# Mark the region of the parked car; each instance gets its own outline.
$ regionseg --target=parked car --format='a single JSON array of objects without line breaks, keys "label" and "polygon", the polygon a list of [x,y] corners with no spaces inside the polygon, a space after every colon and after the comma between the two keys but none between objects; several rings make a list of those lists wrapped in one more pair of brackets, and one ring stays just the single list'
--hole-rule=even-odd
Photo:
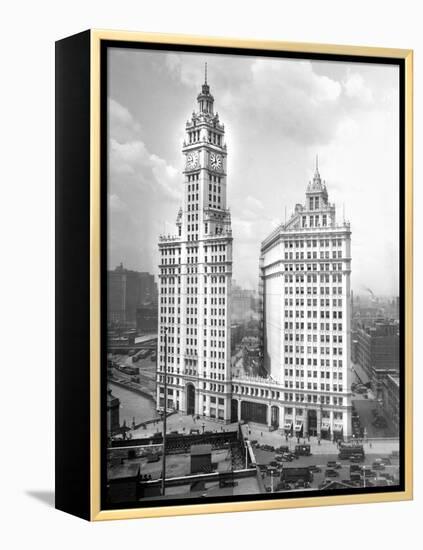
[{"label": "parked car", "polygon": [[385,466],[381,459],[376,459],[372,464],[372,468],[375,470],[384,470],[385,468]]},{"label": "parked car", "polygon": [[311,486],[309,482],[304,480],[299,480],[294,484],[294,488],[296,489],[303,488],[310,488],[310,486]]},{"label": "parked car", "polygon": [[283,462],[291,462],[295,459],[289,454],[283,454],[280,456],[280,460]]},{"label": "parked car", "polygon": [[395,476],[389,473],[383,472],[379,474],[379,476],[392,482],[395,480]]},{"label": "parked car", "polygon": [[320,467],[316,465],[313,465],[309,466],[310,471],[313,473],[320,473],[322,471]]},{"label": "parked car", "polygon": [[276,487],[276,491],[292,490],[291,489],[291,485],[288,483],[283,482],[279,482]]},{"label": "parked car", "polygon": [[376,477],[376,472],[371,469],[369,469],[371,468],[366,466],[362,468],[362,476],[365,477]]},{"label": "parked car", "polygon": [[295,448],[295,454],[298,456],[309,456],[312,454],[311,451],[311,446],[307,444],[304,444],[300,445],[296,445]]},{"label": "parked car", "polygon": [[357,464],[362,462],[364,460],[364,456],[360,455],[356,454],[358,455],[353,455],[349,457],[350,462],[355,463]]},{"label": "parked car", "polygon": [[338,471],[332,468],[327,468],[325,472],[325,477],[330,478],[339,477],[339,475]]},{"label": "parked car", "polygon": [[340,469],[342,466],[339,462],[333,461],[328,461],[327,463],[327,467],[329,468],[336,469]]}]

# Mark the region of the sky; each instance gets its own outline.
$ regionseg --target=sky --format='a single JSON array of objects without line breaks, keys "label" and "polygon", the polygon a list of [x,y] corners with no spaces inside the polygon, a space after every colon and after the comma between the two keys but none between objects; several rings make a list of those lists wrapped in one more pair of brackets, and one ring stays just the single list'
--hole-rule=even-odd
[{"label": "sky", "polygon": [[337,206],[337,222],[350,221],[352,234],[352,288],[357,294],[370,287],[378,295],[398,295],[399,277],[398,248],[399,216],[399,74],[397,66],[210,54],[110,48],[108,62],[108,138],[109,142],[108,177],[109,234],[108,265],[112,269],[121,262],[129,269],[158,273],[158,235],[176,233],[175,219],[182,200],[184,158],[181,152],[185,125],[196,105],[196,97],[204,80],[204,62],[208,63],[208,82],[215,99],[215,109],[225,126],[228,155],[228,205],[231,210],[233,237],[233,278],[243,287],[257,290],[260,243],[279,224],[290,217],[296,203],[304,203],[307,183],[313,177],[316,154],[319,159],[319,171],[327,186],[330,202]]}]

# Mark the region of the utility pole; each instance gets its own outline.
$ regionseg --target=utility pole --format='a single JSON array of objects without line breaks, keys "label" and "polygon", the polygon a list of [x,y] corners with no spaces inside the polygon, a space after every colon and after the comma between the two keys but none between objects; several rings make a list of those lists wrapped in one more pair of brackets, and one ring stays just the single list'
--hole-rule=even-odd
[{"label": "utility pole", "polygon": [[162,470],[162,496],[165,496],[165,489],[166,467],[166,440],[167,418],[167,346],[167,333],[168,327],[163,327],[164,331],[164,369],[164,406],[163,413],[164,411],[163,422],[163,443]]}]

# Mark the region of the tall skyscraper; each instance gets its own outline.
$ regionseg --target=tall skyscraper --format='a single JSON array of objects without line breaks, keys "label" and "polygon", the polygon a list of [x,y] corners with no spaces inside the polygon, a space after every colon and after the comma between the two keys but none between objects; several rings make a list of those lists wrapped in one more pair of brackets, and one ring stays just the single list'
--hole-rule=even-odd
[{"label": "tall skyscraper", "polygon": [[351,270],[350,227],[348,222],[336,223],[335,205],[329,202],[326,184],[321,180],[316,159],[315,173],[306,190],[305,204],[297,204],[291,218],[275,230],[262,242],[260,263],[261,275],[263,344],[265,369],[281,388],[276,411],[281,418],[279,423],[311,434],[348,436],[351,432],[350,419],[351,405],[350,382],[350,278]]},{"label": "tall skyscraper", "polygon": [[[207,82],[207,67],[205,81],[197,98],[197,109],[186,124],[186,134],[182,149],[185,160],[185,168],[183,172],[183,203],[176,217],[176,234],[172,236],[161,236],[159,240],[160,259],[159,274],[159,329],[157,383],[157,401],[159,408],[177,409],[189,414],[198,414],[229,421],[231,409],[230,342],[230,306],[232,263],[232,238],[230,213],[226,203],[226,176],[227,148],[225,142],[225,129],[214,109],[214,100]],[[164,391],[165,353],[165,331],[167,335],[167,387],[166,406]]]}]

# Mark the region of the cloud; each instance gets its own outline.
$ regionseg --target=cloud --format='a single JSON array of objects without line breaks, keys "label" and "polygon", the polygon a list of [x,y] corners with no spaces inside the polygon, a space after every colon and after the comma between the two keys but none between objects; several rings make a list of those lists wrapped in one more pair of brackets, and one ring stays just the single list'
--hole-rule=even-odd
[{"label": "cloud", "polygon": [[109,210],[112,212],[123,212],[128,210],[128,206],[115,194],[110,194],[108,200]]},{"label": "cloud", "polygon": [[[182,199],[182,157],[181,150],[185,121],[189,118],[204,80],[204,63],[208,62],[208,81],[215,100],[215,108],[225,126],[228,149],[228,206],[232,212],[234,245],[234,277],[243,285],[255,288],[257,283],[257,266],[260,244],[272,229],[290,216],[295,204],[304,202],[306,186],[314,171],[314,158],[318,153],[321,176],[327,181],[330,201],[338,205],[338,220],[344,201],[346,214],[353,224],[353,282],[369,281],[382,291],[397,288],[396,255],[390,251],[397,236],[397,214],[398,166],[394,163],[398,155],[398,71],[386,65],[297,60],[198,53],[138,52],[126,51],[114,59],[110,72],[112,96],[110,103],[111,137],[111,192],[129,207],[127,212],[114,212],[111,219],[117,234],[113,236],[116,256],[138,257],[135,269],[155,269],[158,234],[173,225]],[[380,250],[377,269],[366,260],[375,249]]]},{"label": "cloud", "polygon": [[126,108],[112,98],[108,98],[108,112],[109,132],[109,136],[112,135],[115,140],[121,143],[141,138],[141,126],[133,117],[127,108]]},{"label": "cloud", "polygon": [[371,103],[373,100],[373,94],[370,88],[366,86],[363,76],[357,73],[348,72],[347,79],[342,83],[346,96],[353,99],[358,100],[362,103]]},{"label": "cloud", "polygon": [[248,195],[246,199],[246,203],[251,207],[261,210],[263,210],[264,206],[262,202],[258,199],[250,195]]},{"label": "cloud", "polygon": [[175,218],[177,206],[181,199],[182,186],[176,169],[157,154],[151,152],[141,138],[141,127],[128,110],[114,100],[109,100],[109,232],[111,236],[109,244],[109,265],[113,266],[121,261],[128,267],[136,268],[140,264],[154,273],[157,263],[157,247],[158,239],[166,221]]}]

